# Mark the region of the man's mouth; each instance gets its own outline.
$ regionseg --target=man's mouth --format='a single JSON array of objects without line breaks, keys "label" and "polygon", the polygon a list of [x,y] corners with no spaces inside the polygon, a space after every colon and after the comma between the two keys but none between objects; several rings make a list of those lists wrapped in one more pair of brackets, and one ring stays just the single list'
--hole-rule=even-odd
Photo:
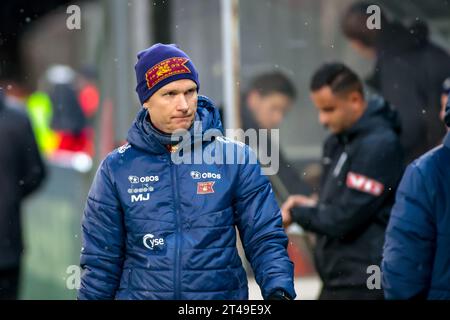
[{"label": "man's mouth", "polygon": [[192,114],[188,115],[180,116],[175,116],[171,118],[175,120],[179,120],[190,119],[192,116]]}]

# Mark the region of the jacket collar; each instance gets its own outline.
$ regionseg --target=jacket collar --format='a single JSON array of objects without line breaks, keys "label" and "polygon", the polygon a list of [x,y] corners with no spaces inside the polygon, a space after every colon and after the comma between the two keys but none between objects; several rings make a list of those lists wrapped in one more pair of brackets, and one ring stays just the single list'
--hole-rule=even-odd
[{"label": "jacket collar", "polygon": [[355,136],[375,130],[381,127],[392,130],[399,135],[401,129],[399,117],[397,113],[384,98],[378,95],[372,95],[367,102],[367,107],[363,114],[356,122],[353,126],[337,135],[337,139],[344,144],[350,142]]}]

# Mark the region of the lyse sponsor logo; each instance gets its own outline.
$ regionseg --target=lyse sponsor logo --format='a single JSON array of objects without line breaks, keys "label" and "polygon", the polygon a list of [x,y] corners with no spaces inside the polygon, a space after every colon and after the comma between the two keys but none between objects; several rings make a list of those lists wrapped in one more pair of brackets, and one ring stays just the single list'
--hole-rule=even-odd
[{"label": "lyse sponsor logo", "polygon": [[162,238],[154,238],[156,237],[152,234],[147,234],[143,236],[143,243],[145,247],[151,250],[153,250],[158,247],[159,248],[163,246],[164,246],[164,239]]},{"label": "lyse sponsor logo", "polygon": [[142,183],[155,182],[159,181],[159,176],[145,176],[141,177],[130,175],[128,178],[129,182],[132,184]]},{"label": "lyse sponsor logo", "polygon": [[214,193],[213,185],[216,183],[214,181],[210,181],[208,182],[198,182],[197,185],[197,194],[207,194]]},{"label": "lyse sponsor logo", "polygon": [[206,179],[204,178],[213,179],[221,179],[221,175],[220,173],[206,172],[202,173],[198,171],[191,171],[191,177],[194,179],[202,179],[200,178]]},{"label": "lyse sponsor logo", "polygon": [[131,195],[131,202],[137,202],[148,201],[150,198],[150,193],[145,193],[147,194],[143,194]]},{"label": "lyse sponsor logo", "polygon": [[363,175],[352,172],[348,172],[346,182],[347,187],[353,189],[370,194],[376,196],[380,196],[384,190],[384,185],[376,180],[369,178]]}]

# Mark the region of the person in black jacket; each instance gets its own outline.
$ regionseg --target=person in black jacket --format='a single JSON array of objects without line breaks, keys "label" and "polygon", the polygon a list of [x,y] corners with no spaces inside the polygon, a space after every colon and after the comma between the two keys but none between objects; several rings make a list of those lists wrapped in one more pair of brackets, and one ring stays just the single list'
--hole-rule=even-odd
[{"label": "person in black jacket", "polygon": [[2,148],[0,155],[0,272],[0,300],[7,299],[17,299],[18,295],[19,276],[23,247],[20,211],[22,200],[38,188],[44,179],[45,175],[45,168],[37,147],[30,123],[25,113],[18,109],[9,106],[0,89],[0,144]]},{"label": "person in black jacket", "polygon": [[[386,299],[437,300],[450,300],[450,253],[449,249],[450,239],[450,178],[450,134],[446,134],[442,145],[431,150],[408,166],[399,186],[386,233],[386,239],[383,251],[382,272],[382,283]],[[446,125],[450,128],[450,104],[447,104],[444,119]]]},{"label": "person in black jacket", "polygon": [[383,291],[368,285],[370,266],[380,266],[385,230],[394,200],[395,191],[403,172],[403,159],[399,136],[400,128],[397,114],[383,98],[375,96],[367,101],[364,96],[362,83],[356,74],[347,67],[338,63],[323,65],[314,75],[311,82],[312,99],[319,112],[319,122],[332,132],[324,144],[323,159],[323,172],[318,200],[300,195],[293,195],[281,206],[285,226],[295,221],[307,231],[314,232],[317,236],[315,251],[315,265],[324,285],[319,299],[383,299]]},{"label": "person in black jacket", "polygon": [[342,19],[342,29],[345,36],[349,39],[351,46],[364,56],[376,61],[375,68],[372,75],[368,80],[368,84],[393,105],[398,110],[402,126],[401,141],[405,151],[405,162],[409,163],[429,150],[440,144],[445,133],[445,128],[439,124],[441,85],[444,80],[450,73],[450,54],[430,41],[426,24],[421,21],[417,21],[410,27],[406,27],[395,21],[389,21],[380,10],[380,29],[368,29],[367,24],[370,15],[366,10],[370,4],[358,2],[349,7]]}]

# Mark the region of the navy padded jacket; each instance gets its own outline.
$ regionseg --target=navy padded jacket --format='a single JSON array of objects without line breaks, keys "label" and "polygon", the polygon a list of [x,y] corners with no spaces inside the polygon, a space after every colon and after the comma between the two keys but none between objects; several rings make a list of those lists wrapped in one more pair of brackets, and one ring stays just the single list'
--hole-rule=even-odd
[{"label": "navy padded jacket", "polygon": [[447,134],[444,144],[430,151],[412,163],[407,169],[397,192],[395,205],[392,211],[387,231],[382,264],[384,293],[387,299],[409,299],[416,298],[439,299],[450,299],[450,176],[450,134]]}]

